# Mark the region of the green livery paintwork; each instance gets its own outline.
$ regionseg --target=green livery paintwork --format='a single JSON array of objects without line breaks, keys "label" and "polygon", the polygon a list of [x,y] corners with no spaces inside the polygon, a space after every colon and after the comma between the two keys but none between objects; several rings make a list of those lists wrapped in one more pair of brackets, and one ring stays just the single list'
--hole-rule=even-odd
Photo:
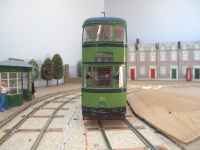
[{"label": "green livery paintwork", "polygon": [[106,102],[106,106],[103,108],[111,108],[122,107],[126,106],[126,92],[118,93],[90,93],[82,92],[82,106],[96,108],[102,108],[99,105],[99,101],[101,100],[105,100]]}]

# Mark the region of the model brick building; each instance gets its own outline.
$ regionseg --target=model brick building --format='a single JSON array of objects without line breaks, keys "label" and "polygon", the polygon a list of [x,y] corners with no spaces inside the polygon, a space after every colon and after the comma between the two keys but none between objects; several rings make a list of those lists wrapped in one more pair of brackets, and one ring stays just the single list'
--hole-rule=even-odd
[{"label": "model brick building", "polygon": [[[128,50],[128,60],[127,71],[128,75],[127,75],[129,79],[140,80],[186,80],[186,74],[189,79],[194,80],[200,81],[200,41],[196,42],[182,42],[170,43],[148,44],[130,44]],[[191,77],[190,75],[191,70]]]}]

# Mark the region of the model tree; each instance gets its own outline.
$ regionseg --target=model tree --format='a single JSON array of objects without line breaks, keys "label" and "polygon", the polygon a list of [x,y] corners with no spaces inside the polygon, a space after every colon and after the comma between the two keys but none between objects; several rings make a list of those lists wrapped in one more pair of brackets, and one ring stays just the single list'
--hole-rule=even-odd
[{"label": "model tree", "polygon": [[41,70],[41,75],[42,79],[47,80],[47,87],[48,85],[48,81],[53,79],[54,75],[54,65],[52,61],[50,60],[52,59],[47,58],[42,65]]},{"label": "model tree", "polygon": [[31,59],[28,63],[33,66],[32,71],[32,80],[33,82],[38,80],[38,79],[40,75],[39,67],[37,62],[35,61],[37,60]]},{"label": "model tree", "polygon": [[82,62],[81,60],[78,64],[78,76],[81,77],[82,75]]},{"label": "model tree", "polygon": [[57,79],[57,86],[58,84],[58,79],[61,79],[62,78],[64,73],[63,70],[63,62],[61,56],[59,54],[55,54],[53,57],[52,62],[53,60],[54,66],[54,79]]},{"label": "model tree", "polygon": [[34,81],[38,80],[38,79],[40,75],[39,67],[37,62],[35,61],[37,60],[31,59],[29,62],[29,64],[33,66],[32,69],[32,95],[34,99],[35,88],[34,83]]}]

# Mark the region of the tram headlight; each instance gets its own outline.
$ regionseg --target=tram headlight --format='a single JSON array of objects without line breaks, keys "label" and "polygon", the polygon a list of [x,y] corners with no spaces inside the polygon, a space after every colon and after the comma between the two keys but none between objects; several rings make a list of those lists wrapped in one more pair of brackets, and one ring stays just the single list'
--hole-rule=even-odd
[{"label": "tram headlight", "polygon": [[106,101],[104,100],[100,100],[99,103],[99,107],[103,108],[104,107],[106,106]]}]

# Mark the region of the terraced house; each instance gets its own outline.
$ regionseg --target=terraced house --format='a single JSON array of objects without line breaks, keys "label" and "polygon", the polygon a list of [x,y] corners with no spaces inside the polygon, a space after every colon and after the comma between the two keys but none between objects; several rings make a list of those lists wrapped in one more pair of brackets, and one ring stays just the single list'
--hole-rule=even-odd
[{"label": "terraced house", "polygon": [[130,44],[128,50],[128,61],[127,70],[129,79],[138,80],[187,80],[200,81],[200,40],[195,42],[179,42],[169,43],[147,44]]}]

